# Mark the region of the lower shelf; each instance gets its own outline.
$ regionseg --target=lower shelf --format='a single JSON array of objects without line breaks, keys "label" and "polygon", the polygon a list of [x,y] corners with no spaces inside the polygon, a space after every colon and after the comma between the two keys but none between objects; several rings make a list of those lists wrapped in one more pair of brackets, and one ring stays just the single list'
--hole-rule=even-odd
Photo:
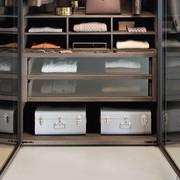
[{"label": "lower shelf", "polygon": [[25,133],[24,132],[23,140],[25,145],[66,145],[79,146],[83,145],[87,146],[92,145],[96,146],[113,145],[157,145],[157,137],[152,135],[142,135],[136,136],[138,135],[132,136],[134,135],[128,136],[123,135],[121,136],[104,136],[97,134],[89,134],[82,136],[35,136],[31,134]]}]

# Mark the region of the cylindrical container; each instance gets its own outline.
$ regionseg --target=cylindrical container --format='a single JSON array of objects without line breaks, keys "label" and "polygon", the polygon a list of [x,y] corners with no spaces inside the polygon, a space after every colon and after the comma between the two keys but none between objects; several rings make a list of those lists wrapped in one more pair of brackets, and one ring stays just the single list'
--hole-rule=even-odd
[{"label": "cylindrical container", "polygon": [[79,5],[77,0],[72,0],[71,2],[72,10],[73,14],[74,13],[78,11]]},{"label": "cylindrical container", "polygon": [[56,15],[63,16],[70,16],[72,13],[72,8],[70,7],[56,7]]},{"label": "cylindrical container", "polygon": [[142,10],[142,0],[132,0],[132,10],[134,15],[140,15]]}]

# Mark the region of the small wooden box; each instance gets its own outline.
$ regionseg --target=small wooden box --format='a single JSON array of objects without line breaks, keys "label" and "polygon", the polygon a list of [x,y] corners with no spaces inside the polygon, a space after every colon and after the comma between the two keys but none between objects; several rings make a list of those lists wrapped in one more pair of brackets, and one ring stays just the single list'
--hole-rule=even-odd
[{"label": "small wooden box", "polygon": [[119,31],[127,31],[128,26],[129,27],[133,28],[135,26],[135,22],[133,21],[120,21],[119,24]]}]

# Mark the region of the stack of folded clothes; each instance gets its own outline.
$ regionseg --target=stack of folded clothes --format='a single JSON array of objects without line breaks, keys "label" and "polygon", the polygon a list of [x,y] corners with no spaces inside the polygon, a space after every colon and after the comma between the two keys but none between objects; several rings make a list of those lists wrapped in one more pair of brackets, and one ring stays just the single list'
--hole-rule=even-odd
[{"label": "stack of folded clothes", "polygon": [[110,86],[106,86],[102,88],[102,92],[105,93],[137,93],[141,91],[141,87],[137,85],[138,86],[134,86],[128,87],[130,86],[115,85],[108,85]]},{"label": "stack of folded clothes", "polygon": [[11,43],[2,44],[1,43],[0,48],[17,48],[18,46],[19,45],[15,42]]},{"label": "stack of folded clothes", "polygon": [[76,32],[106,32],[107,30],[107,25],[105,23],[95,22],[91,22],[87,23],[83,23],[74,25],[73,30]]},{"label": "stack of folded clothes", "polygon": [[12,69],[11,65],[7,62],[0,62],[0,72],[11,72],[12,70]]},{"label": "stack of folded clothes", "polygon": [[116,48],[119,49],[132,49],[134,48],[137,49],[135,48],[140,49],[146,49],[150,48],[150,46],[148,42],[146,41],[138,41],[132,40],[128,40],[126,41],[118,41],[116,44]]},{"label": "stack of folded clothes", "polygon": [[41,72],[44,73],[76,73],[77,71],[77,61],[62,61],[54,62],[53,60],[51,61],[50,61],[46,63],[44,63],[41,69]]},{"label": "stack of folded clothes", "polygon": [[42,86],[41,89],[41,93],[44,94],[71,94],[76,92],[76,82],[72,80],[65,80],[61,81],[56,80],[52,81],[49,83],[45,82]]},{"label": "stack of folded clothes", "polygon": [[17,32],[18,31],[17,27],[0,27],[0,32]]},{"label": "stack of folded clothes", "polygon": [[44,32],[51,33],[59,33],[63,32],[63,29],[61,28],[45,27],[31,27],[28,31],[28,32],[35,33],[46,33]]},{"label": "stack of folded clothes", "polygon": [[123,60],[122,58],[121,60],[111,61],[107,61],[105,64],[106,72],[122,73],[126,72],[125,73],[127,72],[136,73],[140,72],[141,68],[141,63],[139,62],[135,62],[125,59]]},{"label": "stack of folded clothes", "polygon": [[43,42],[45,43],[35,44],[30,47],[33,49],[58,49],[62,47],[60,46],[58,46],[54,44],[50,43],[49,43]]}]

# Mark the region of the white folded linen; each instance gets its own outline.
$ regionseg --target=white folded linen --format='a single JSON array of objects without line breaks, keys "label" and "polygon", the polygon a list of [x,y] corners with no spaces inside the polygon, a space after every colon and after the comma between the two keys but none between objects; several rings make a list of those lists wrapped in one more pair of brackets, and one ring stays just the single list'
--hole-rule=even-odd
[{"label": "white folded linen", "polygon": [[118,60],[114,61],[109,61],[105,63],[105,68],[125,68],[136,69],[140,69],[141,67],[141,63],[138,62],[134,62],[126,60]]},{"label": "white folded linen", "polygon": [[77,61],[72,61],[64,62],[58,61],[60,62],[49,61],[51,62],[46,63],[42,66],[41,71],[43,73],[76,73],[77,71]]},{"label": "white folded linen", "polygon": [[68,94],[75,93],[76,91],[76,82],[71,80],[69,81],[70,80],[67,80],[63,81],[59,81],[61,82],[56,81],[52,81],[48,83],[46,82],[41,86],[41,90],[40,90],[42,94]]},{"label": "white folded linen", "polygon": [[71,94],[76,92],[76,83],[77,82],[73,81],[66,80],[66,81],[58,83],[56,82],[54,83],[54,87],[53,89],[56,94]]},{"label": "white folded linen", "polygon": [[4,63],[0,63],[0,72],[10,72],[12,69],[11,65],[7,63],[3,62]]},{"label": "white folded linen", "polygon": [[95,22],[91,22],[87,23],[83,23],[74,25],[73,30],[76,32],[103,32],[107,31],[107,25],[105,23]]},{"label": "white folded linen", "polygon": [[132,40],[128,40],[126,41],[118,41],[116,44],[116,48],[119,49],[131,49],[135,48],[140,49],[146,49],[150,48],[150,46],[148,42],[146,41],[138,41]]},{"label": "white folded linen", "polygon": [[17,32],[18,31],[17,27],[13,27],[5,28],[1,27],[0,30],[0,32]]},{"label": "white folded linen", "polygon": [[43,32],[41,33],[46,32],[52,32],[50,33],[54,32],[57,33],[55,32],[59,33],[63,32],[63,29],[62,28],[58,28],[46,27],[32,27],[27,31],[30,32],[35,33],[39,33]]}]

